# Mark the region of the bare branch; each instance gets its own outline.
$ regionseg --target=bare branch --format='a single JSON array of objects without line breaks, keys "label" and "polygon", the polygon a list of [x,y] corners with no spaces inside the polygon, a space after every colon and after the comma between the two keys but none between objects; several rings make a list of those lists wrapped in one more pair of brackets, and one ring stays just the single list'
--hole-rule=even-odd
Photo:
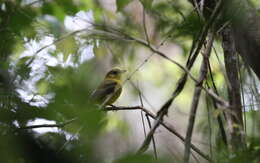
[{"label": "bare branch", "polygon": [[190,114],[189,117],[188,126],[185,141],[185,149],[184,158],[184,162],[187,163],[189,162],[190,151],[190,147],[193,130],[195,120],[197,111],[198,105],[200,98],[203,82],[205,79],[207,75],[208,65],[208,59],[210,55],[214,39],[214,35],[213,33],[209,33],[209,39],[206,47],[205,52],[203,56],[203,60],[201,65],[199,79],[197,80],[201,81],[196,85],[193,97]]},{"label": "bare branch", "polygon": [[[154,153],[155,159],[159,159],[158,158],[156,147],[154,135],[152,137],[152,141]],[[151,124],[151,120],[150,122],[149,116],[150,115],[146,114],[147,121],[150,129],[151,129],[152,125]]]},{"label": "bare branch", "polygon": [[[181,68],[185,73],[179,81],[178,85],[173,94],[160,109],[157,115],[157,118],[153,126],[138,151],[140,152],[144,152],[148,147],[151,141],[152,136],[155,131],[159,125],[159,123],[168,112],[168,110],[171,105],[173,101],[179,94],[183,89],[187,79],[187,75],[189,75],[193,81],[195,81],[198,85],[201,81],[198,81],[191,75],[189,71],[193,64],[196,58],[200,51],[205,40],[209,29],[213,24],[214,21],[218,15],[220,11],[220,7],[222,3],[222,0],[218,2],[218,4],[206,25],[203,27],[202,32],[198,40],[197,47],[194,51],[191,52],[191,58],[192,59],[188,60],[186,68],[181,65],[177,62],[173,60],[161,52],[156,50],[150,45],[144,42],[129,36],[129,37],[143,45],[147,47],[152,51],[164,58],[172,62]],[[210,92],[205,88],[201,85],[199,86],[204,90],[210,95],[215,95],[213,96],[212,96],[217,102],[223,104],[222,102],[228,106],[228,102],[227,104],[223,99],[219,101],[219,97],[213,92]]]},{"label": "bare branch", "polygon": [[[218,116],[217,114],[217,119],[220,131],[222,138],[223,141],[226,146],[227,144],[227,139],[226,132],[224,126],[223,121],[220,114]],[[210,78],[212,82],[214,91],[217,95],[219,95],[217,89],[216,84],[215,86],[215,81],[214,81],[211,68],[210,63],[210,61],[208,65],[209,70]],[[216,104],[215,100],[212,100],[214,109],[217,110],[218,110],[217,104]],[[206,83],[208,87],[209,87],[208,83]],[[225,115],[223,112],[223,116],[225,117]],[[214,50],[214,47],[213,48]]]},{"label": "bare branch", "polygon": [[[126,107],[110,106],[112,107],[106,107],[105,110],[110,111],[128,110],[141,110],[145,112],[148,116],[154,119],[156,119],[156,114],[152,113],[152,112],[145,108],[140,106]],[[168,122],[164,120],[163,122],[162,120],[158,122],[163,126],[170,132],[180,139],[183,143],[185,140],[185,138],[176,131],[172,125]],[[192,149],[198,154],[205,159],[209,161],[211,160],[208,155],[204,154],[201,150],[196,147],[195,145],[191,144],[191,149]]]}]

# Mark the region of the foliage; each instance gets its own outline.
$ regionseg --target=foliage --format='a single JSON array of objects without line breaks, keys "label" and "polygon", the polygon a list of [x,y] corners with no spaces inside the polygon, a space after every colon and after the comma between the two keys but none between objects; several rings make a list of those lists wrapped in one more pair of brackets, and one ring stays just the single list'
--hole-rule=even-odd
[{"label": "foliage", "polygon": [[[44,162],[80,162],[151,163],[178,162],[183,156],[162,153],[157,160],[152,153],[140,154],[135,153],[144,137],[138,131],[138,137],[131,132],[135,130],[132,125],[136,123],[140,129],[141,123],[135,114],[135,119],[131,119],[129,111],[126,113],[130,120],[130,124],[126,123],[126,117],[122,118],[116,113],[109,113],[91,102],[91,93],[102,79],[107,70],[111,67],[120,65],[129,71],[128,79],[124,84],[125,98],[116,104],[133,105],[143,105],[143,100],[145,107],[160,108],[171,94],[183,72],[177,65],[148,50],[153,43],[156,50],[160,50],[183,65],[187,59],[192,45],[192,41],[198,38],[207,22],[200,17],[189,3],[181,0],[172,1],[138,0],[116,0],[112,6],[101,0],[57,0],[53,1],[41,0],[32,1],[28,0],[1,0],[0,5],[0,124],[0,162],[33,163]],[[253,113],[258,113],[256,104],[246,115],[248,126],[252,127],[246,141],[247,148],[231,153],[219,139],[221,138],[217,123],[217,115],[221,115],[225,112],[221,110],[212,110],[215,106],[210,98],[206,98],[200,103],[201,108],[208,108],[208,111],[200,111],[203,116],[199,119],[200,133],[206,135],[205,141],[215,144],[213,162],[244,162],[248,159],[259,163],[259,144],[258,137],[253,134],[259,133],[259,129],[253,129],[254,123],[259,117]],[[221,52],[219,42],[215,42],[214,56],[210,60],[212,71],[207,77],[205,86],[212,87],[216,84],[220,96],[227,98],[225,78],[219,64],[223,62],[223,57],[219,56]],[[191,92],[194,88],[194,82],[189,78],[184,90],[170,110],[169,116],[187,114],[191,99]],[[199,55],[190,74],[195,76],[199,74],[199,64],[204,58]],[[175,149],[175,141],[173,146],[161,143],[159,149]],[[251,81],[255,78],[246,79],[250,74],[243,70],[243,82]],[[32,126],[47,123],[58,126],[54,127],[38,127]],[[252,90],[253,94],[257,94],[257,86],[253,86],[244,90]],[[115,143],[107,145],[111,137],[115,137]],[[182,126],[183,120],[176,116]],[[175,111],[174,107],[183,109]],[[166,140],[175,136],[169,135]],[[214,123],[210,126],[206,121]],[[122,153],[120,149],[126,146]],[[130,142],[130,138],[136,140]],[[148,127],[146,123],[143,127]],[[107,153],[105,148],[109,148]]]}]

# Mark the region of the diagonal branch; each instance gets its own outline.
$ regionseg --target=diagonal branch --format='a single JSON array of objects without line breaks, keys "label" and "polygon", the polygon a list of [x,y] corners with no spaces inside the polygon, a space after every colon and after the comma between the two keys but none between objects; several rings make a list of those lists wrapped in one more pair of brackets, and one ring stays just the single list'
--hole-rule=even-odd
[{"label": "diagonal branch", "polygon": [[[222,0],[220,0],[218,4],[214,10],[209,20],[204,27],[203,26],[202,32],[198,40],[197,48],[193,51],[190,53],[193,54],[191,59],[187,61],[187,69],[180,65],[175,63],[178,66],[185,71],[185,73],[179,81],[177,87],[173,93],[173,94],[161,108],[158,113],[157,116],[156,120],[153,126],[147,135],[147,136],[138,151],[139,152],[143,152],[147,150],[149,145],[151,141],[152,136],[159,125],[159,123],[168,112],[168,110],[174,100],[179,94],[182,91],[187,80],[187,75],[189,75],[193,81],[194,80],[198,85],[201,81],[197,81],[194,77],[193,78],[189,71],[196,59],[202,47],[207,35],[208,31],[213,24],[214,21],[218,16],[220,12],[220,9],[222,5]],[[156,49],[153,49],[150,45],[144,44],[154,52],[166,59],[172,61],[169,57],[156,51]],[[219,99],[213,97],[218,97],[214,92],[206,91],[208,90],[201,86],[203,90],[204,90],[215,99]],[[228,107],[228,105],[226,102],[225,105],[226,103]]]},{"label": "diagonal branch", "polygon": [[209,33],[209,40],[207,44],[203,58],[202,64],[200,70],[199,80],[200,82],[196,85],[193,97],[190,114],[189,118],[187,131],[185,141],[185,149],[184,158],[184,162],[187,163],[189,162],[190,150],[191,141],[193,130],[197,110],[200,98],[203,82],[206,79],[208,67],[208,59],[210,55],[213,43],[214,37],[215,36],[211,33]]},{"label": "diagonal branch", "polygon": [[[143,107],[139,106],[127,107],[122,107],[112,106],[110,107],[106,107],[107,112],[108,111],[112,111],[127,110],[140,110],[146,113],[146,115],[147,115],[155,120],[156,118],[156,114],[153,113],[147,109]],[[164,120],[163,122],[162,120],[158,122],[170,132],[177,137],[183,142],[185,141],[185,138],[177,132],[171,124],[171,123],[168,122]],[[211,161],[210,160],[209,156],[205,154],[199,149],[194,145],[193,146],[192,142],[190,148],[192,149],[198,154],[205,159],[209,161]]]}]

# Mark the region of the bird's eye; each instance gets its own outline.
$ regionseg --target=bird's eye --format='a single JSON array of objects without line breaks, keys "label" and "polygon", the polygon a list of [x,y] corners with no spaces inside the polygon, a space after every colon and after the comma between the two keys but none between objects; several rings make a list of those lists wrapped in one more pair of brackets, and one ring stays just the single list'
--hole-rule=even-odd
[{"label": "bird's eye", "polygon": [[116,71],[112,71],[111,74],[116,75],[119,73]]}]

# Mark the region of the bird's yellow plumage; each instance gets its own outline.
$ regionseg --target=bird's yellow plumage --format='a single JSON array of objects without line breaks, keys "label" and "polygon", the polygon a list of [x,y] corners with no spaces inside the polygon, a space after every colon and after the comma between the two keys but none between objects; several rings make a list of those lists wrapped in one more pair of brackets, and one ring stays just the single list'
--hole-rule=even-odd
[{"label": "bird's yellow plumage", "polygon": [[121,68],[114,68],[108,72],[105,77],[104,80],[99,86],[93,93],[92,96],[95,102],[96,102],[103,105],[103,106],[112,104],[117,100],[120,95],[122,91],[122,87],[121,83],[122,83],[121,79],[122,73],[127,72],[124,70],[119,69]]}]

